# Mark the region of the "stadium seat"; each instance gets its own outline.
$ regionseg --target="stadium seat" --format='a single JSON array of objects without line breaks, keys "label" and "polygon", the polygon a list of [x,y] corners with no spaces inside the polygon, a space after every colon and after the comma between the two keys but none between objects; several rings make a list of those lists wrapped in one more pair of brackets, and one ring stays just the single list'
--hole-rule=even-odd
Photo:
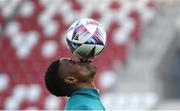
[{"label": "stadium seat", "polygon": [[10,81],[8,75],[6,74],[0,73],[0,85],[1,83],[0,88],[0,93],[6,90],[8,87]]},{"label": "stadium seat", "polygon": [[28,101],[33,103],[34,102],[38,101],[39,97],[40,98],[42,90],[39,84],[32,84],[28,87],[27,94],[27,98],[26,98]]},{"label": "stadium seat", "polygon": [[112,10],[118,10],[121,6],[120,7],[121,3],[119,3],[119,2],[114,0],[114,1],[111,2],[110,7]]},{"label": "stadium seat", "polygon": [[33,3],[30,1],[25,1],[24,5],[22,6],[19,13],[20,13],[20,15],[27,17],[31,16],[33,13],[35,8]]},{"label": "stadium seat", "polygon": [[117,76],[116,78],[117,74],[116,75],[113,71],[107,70],[103,70],[105,71],[101,72],[99,79],[100,79],[99,82],[101,87],[105,89],[105,90],[109,90],[111,87],[112,89],[112,87],[116,81]]},{"label": "stadium seat", "polygon": [[17,100],[11,97],[7,97],[5,101],[4,108],[2,109],[9,110],[13,110],[11,109],[16,110],[20,108],[19,105],[20,104],[16,101]]},{"label": "stadium seat", "polygon": [[59,99],[54,96],[50,95],[46,97],[48,98],[45,99],[44,105],[45,109],[52,110],[59,109],[61,104],[60,102],[61,102]]}]

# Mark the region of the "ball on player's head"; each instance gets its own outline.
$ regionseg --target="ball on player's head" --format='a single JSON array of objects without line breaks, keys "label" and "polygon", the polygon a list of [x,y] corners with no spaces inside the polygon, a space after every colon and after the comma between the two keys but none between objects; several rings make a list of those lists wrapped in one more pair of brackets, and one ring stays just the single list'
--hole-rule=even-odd
[{"label": "ball on player's head", "polygon": [[91,59],[100,54],[103,50],[106,44],[106,34],[102,27],[101,26],[98,22],[92,19],[82,19],[75,21],[69,28],[66,35],[66,39],[70,50],[76,57],[83,60],[87,60]]}]

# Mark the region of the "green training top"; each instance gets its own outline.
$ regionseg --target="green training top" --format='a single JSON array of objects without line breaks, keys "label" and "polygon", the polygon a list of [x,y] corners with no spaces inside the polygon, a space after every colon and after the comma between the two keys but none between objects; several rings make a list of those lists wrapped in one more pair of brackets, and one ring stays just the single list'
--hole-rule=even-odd
[{"label": "green training top", "polygon": [[95,89],[87,88],[83,88],[85,89],[81,89],[74,92],[72,94],[68,100],[67,102],[64,110],[105,110],[105,109],[100,100],[98,91]]}]

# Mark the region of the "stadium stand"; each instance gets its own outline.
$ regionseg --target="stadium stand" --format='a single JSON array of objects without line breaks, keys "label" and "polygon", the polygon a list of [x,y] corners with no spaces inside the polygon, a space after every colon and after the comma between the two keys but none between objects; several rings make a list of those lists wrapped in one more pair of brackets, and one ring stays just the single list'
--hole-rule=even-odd
[{"label": "stadium stand", "polygon": [[[13,0],[11,3],[5,0],[1,0],[0,3],[0,76],[0,109],[63,109],[66,98],[57,98],[49,94],[45,88],[43,80],[45,71],[49,63],[53,60],[65,56],[72,57],[72,55],[67,48],[65,38],[65,33],[70,24],[77,19],[90,17],[99,21],[104,27],[107,32],[107,46],[102,54],[93,61],[98,67],[96,83],[102,93],[106,93],[113,85],[117,76],[121,72],[116,72],[114,68],[115,63],[124,64],[128,58],[128,54],[129,46],[132,42],[136,43],[139,41],[144,22],[149,22],[153,17],[153,12],[156,6],[155,0],[126,0],[122,2],[121,0],[98,0],[100,1],[93,0],[89,1],[83,0],[57,0],[53,2],[50,0],[27,0],[23,1],[19,0]],[[128,97],[125,95],[120,98],[122,104],[126,104],[122,99]],[[134,101],[139,101],[135,97]],[[136,97],[141,95],[139,95],[131,96]]]}]

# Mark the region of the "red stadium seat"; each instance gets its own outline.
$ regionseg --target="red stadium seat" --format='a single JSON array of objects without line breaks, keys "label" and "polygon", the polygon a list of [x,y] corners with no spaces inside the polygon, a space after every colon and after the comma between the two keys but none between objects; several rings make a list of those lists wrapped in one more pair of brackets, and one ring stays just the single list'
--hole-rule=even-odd
[{"label": "red stadium seat", "polygon": [[94,11],[91,16],[90,18],[97,20],[99,20],[101,18],[101,14],[97,11]]},{"label": "red stadium seat", "polygon": [[76,11],[80,11],[82,8],[82,6],[76,1],[78,0],[68,0],[71,2],[72,8],[72,9]]},{"label": "red stadium seat", "polygon": [[117,46],[116,55],[117,59],[118,59],[123,63],[125,63],[127,58],[128,52],[128,44],[123,44],[125,45]]},{"label": "red stadium seat", "polygon": [[110,8],[113,10],[118,10],[121,6],[121,4],[117,1],[112,1],[110,5]]},{"label": "red stadium seat", "polygon": [[1,26],[5,21],[5,19],[1,14],[0,16],[0,22]]},{"label": "red stadium seat", "polygon": [[156,1],[154,0],[149,0],[147,6],[151,8],[155,8],[156,6]]}]

